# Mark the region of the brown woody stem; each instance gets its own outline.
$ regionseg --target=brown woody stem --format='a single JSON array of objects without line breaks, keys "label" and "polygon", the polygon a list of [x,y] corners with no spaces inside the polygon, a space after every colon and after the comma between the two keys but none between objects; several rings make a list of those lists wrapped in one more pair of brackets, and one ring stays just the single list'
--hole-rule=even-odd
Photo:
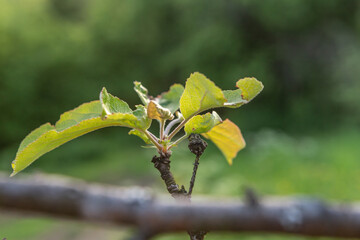
[{"label": "brown woody stem", "polygon": [[[155,168],[159,171],[162,178],[166,186],[168,191],[176,200],[188,202],[190,203],[191,194],[194,187],[196,175],[199,163],[199,159],[202,154],[207,147],[207,143],[201,139],[200,135],[196,134],[191,134],[189,137],[189,147],[190,151],[196,155],[192,177],[190,183],[189,193],[188,194],[183,186],[179,187],[174,178],[170,170],[170,162],[171,152],[159,152],[160,156],[154,156],[152,160]],[[203,240],[207,232],[208,231],[198,230],[195,231],[191,230],[187,230],[191,240]]]},{"label": "brown woody stem", "polygon": [[189,190],[188,194],[191,199],[191,195],[194,187],[196,176],[197,171],[199,164],[200,157],[198,156],[196,156],[194,164],[192,177],[190,183]]},{"label": "brown woody stem", "polygon": [[[170,170],[170,158],[171,154],[169,153],[163,153],[161,152],[159,158],[158,156],[154,156],[152,160],[153,164],[154,162],[154,166],[160,173],[161,177],[163,180],[166,186],[168,191],[172,196],[174,198],[177,200],[190,203],[190,196],[186,191],[184,187],[184,186],[179,187],[174,178],[173,175]],[[189,234],[191,240],[203,240],[205,235],[208,232],[204,231],[194,231],[188,230],[188,234]]]},{"label": "brown woody stem", "polygon": [[176,182],[170,170],[170,158],[171,154],[169,153],[165,153],[161,152],[159,158],[158,156],[154,156],[152,160],[153,163],[155,168],[160,172],[161,177],[163,180],[166,186],[169,193],[177,200],[182,200],[187,198],[187,193],[183,186],[180,188],[178,184]]}]

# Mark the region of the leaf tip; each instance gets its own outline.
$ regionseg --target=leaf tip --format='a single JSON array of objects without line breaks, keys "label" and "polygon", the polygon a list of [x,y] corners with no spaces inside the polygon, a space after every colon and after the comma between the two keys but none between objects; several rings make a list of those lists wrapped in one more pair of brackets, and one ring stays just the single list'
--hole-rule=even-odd
[{"label": "leaf tip", "polygon": [[200,75],[202,74],[196,71],[192,73],[191,72],[190,76],[195,75]]},{"label": "leaf tip", "polygon": [[15,159],[11,164],[13,171],[10,176],[11,177],[15,176],[15,175],[19,172],[15,170],[15,165],[14,161],[15,163]]},{"label": "leaf tip", "polygon": [[241,97],[245,100],[249,102],[250,101],[258,95],[264,88],[264,86],[262,82],[258,80],[254,77],[245,77],[247,78],[243,78],[237,81],[236,85],[240,90],[241,88]]},{"label": "leaf tip", "polygon": [[102,97],[102,95],[107,93],[107,89],[104,87],[103,86],[100,92],[100,100]]},{"label": "leaf tip", "polygon": [[200,77],[202,78],[206,78],[207,80],[207,77],[203,74],[199,72],[195,71],[196,72],[191,73],[188,79]]},{"label": "leaf tip", "polygon": [[103,98],[105,93],[106,95],[107,91],[105,87],[104,86],[100,92],[99,97],[99,101],[100,99],[101,104],[103,104]]}]

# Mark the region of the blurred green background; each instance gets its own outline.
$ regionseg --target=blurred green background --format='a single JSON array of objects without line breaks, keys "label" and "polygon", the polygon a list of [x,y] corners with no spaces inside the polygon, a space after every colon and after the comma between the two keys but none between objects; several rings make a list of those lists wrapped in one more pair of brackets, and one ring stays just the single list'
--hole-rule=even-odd
[{"label": "blurred green background", "polygon": [[[360,200],[360,131],[360,2],[355,0],[237,0],[196,0],[151,1],[129,0],[0,0],[0,170],[10,172],[10,166],[20,142],[30,131],[46,122],[55,123],[61,113],[88,101],[96,99],[103,85],[115,95],[127,101],[131,107],[140,102],[133,89],[133,81],[141,81],[154,96],[166,90],[175,82],[185,83],[186,78],[194,71],[202,72],[223,89],[233,89],[236,81],[244,76],[255,77],[264,83],[265,90],[249,104],[239,109],[220,110],[220,115],[233,121],[240,127],[247,142],[247,148],[239,153],[230,168],[214,145],[210,145],[202,159],[194,194],[221,197],[241,197],[243,186],[251,186],[263,195],[306,195],[340,201]],[[110,128],[81,137],[42,157],[24,172],[42,172],[68,175],[92,181],[128,186],[138,185],[148,187],[165,194],[165,189],[150,161],[155,150],[141,148],[142,142],[133,136],[127,136],[127,129]],[[36,218],[0,212],[0,238],[15,239],[124,239],[132,230],[107,227],[40,217]],[[172,167],[179,183],[187,185],[191,174],[193,157],[184,144],[174,150]],[[212,232],[206,239],[303,239],[288,236],[216,234]],[[186,239],[186,234],[162,236],[156,239]]]}]

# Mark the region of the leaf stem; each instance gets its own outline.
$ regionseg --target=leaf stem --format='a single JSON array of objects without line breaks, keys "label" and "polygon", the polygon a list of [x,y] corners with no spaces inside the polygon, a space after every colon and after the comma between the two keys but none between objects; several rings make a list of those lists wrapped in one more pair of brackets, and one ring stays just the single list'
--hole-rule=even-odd
[{"label": "leaf stem", "polygon": [[160,140],[163,140],[164,138],[164,129],[166,120],[162,119],[158,122],[160,122],[160,135],[159,133]]},{"label": "leaf stem", "polygon": [[176,124],[181,122],[181,120],[182,119],[178,118],[176,119],[175,119],[170,122],[169,123],[166,127],[164,133],[166,135],[168,135],[172,127]]},{"label": "leaf stem", "polygon": [[162,145],[158,143],[158,139],[150,132],[146,130],[142,132],[144,132],[144,133],[150,140],[158,149],[159,150],[161,151],[163,148],[163,146]]},{"label": "leaf stem", "polygon": [[186,123],[186,119],[185,119],[169,134],[168,139],[171,140],[176,134],[177,133],[178,133],[185,124]]},{"label": "leaf stem", "polygon": [[182,128],[190,119],[199,113],[199,111],[196,112],[191,115],[186,119],[185,119],[173,130],[168,137],[169,140],[171,140]]},{"label": "leaf stem", "polygon": [[148,132],[155,140],[155,141],[159,143],[159,139],[153,134],[154,133]]},{"label": "leaf stem", "polygon": [[208,90],[206,90],[200,101],[200,105],[199,110],[198,110],[192,114],[186,119],[183,120],[174,130],[169,136],[168,139],[171,140],[181,129],[191,118],[201,112],[208,110],[209,109],[203,109],[200,111],[202,103],[204,99],[208,92]]}]

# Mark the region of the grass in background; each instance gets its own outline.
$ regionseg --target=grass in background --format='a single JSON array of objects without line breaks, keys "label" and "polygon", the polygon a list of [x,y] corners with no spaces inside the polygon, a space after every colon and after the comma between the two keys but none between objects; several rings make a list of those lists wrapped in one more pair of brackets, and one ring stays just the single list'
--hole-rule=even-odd
[{"label": "grass in background", "polygon": [[[241,197],[243,186],[250,186],[262,195],[309,195],[317,198],[341,201],[356,201],[360,199],[360,164],[359,160],[360,152],[358,145],[360,141],[360,132],[356,129],[345,130],[305,137],[293,137],[286,134],[270,130],[266,130],[251,134],[245,134],[249,146],[239,154],[230,167],[215,146],[211,144],[201,159],[194,194],[215,197]],[[166,194],[166,190],[151,162],[154,151],[150,149],[142,149],[138,146],[143,144],[132,138],[135,147],[129,147],[128,142],[122,139],[107,138],[102,135],[93,134],[74,141],[53,152],[46,155],[36,162],[27,173],[41,169],[45,172],[68,175],[92,181],[96,181],[126,186],[139,185],[152,187],[157,192]],[[19,240],[32,238],[37,239],[48,239],[49,233],[56,231],[73,233],[68,239],[83,239],[84,234],[90,231],[89,236],[99,237],[96,233],[103,235],[102,239],[118,239],[126,236],[123,230],[91,227],[87,224],[70,224],[65,221],[45,218],[13,218],[7,223],[7,215],[0,217],[0,237]],[[187,186],[190,178],[194,157],[187,149],[186,144],[182,144],[178,149],[174,149],[172,167],[175,176],[179,184]],[[236,239],[240,237],[247,240],[264,239],[264,235],[246,235],[222,234],[210,233],[207,239]],[[2,169],[8,168],[15,150],[11,149],[1,154],[1,165]],[[157,237],[162,240],[187,238],[185,234],[178,234]],[[298,237],[266,235],[265,239],[308,239]]]}]

